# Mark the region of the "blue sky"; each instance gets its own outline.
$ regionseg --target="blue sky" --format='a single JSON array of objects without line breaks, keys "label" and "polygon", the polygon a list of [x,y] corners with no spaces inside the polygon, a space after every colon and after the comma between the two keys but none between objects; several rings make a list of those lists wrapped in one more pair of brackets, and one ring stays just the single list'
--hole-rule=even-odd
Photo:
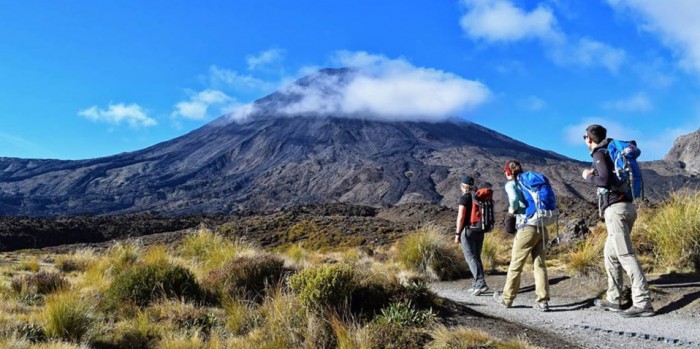
[{"label": "blue sky", "polygon": [[301,111],[317,108],[373,112],[387,119],[438,120],[453,116],[476,122],[529,144],[583,160],[589,158],[580,138],[586,125],[593,122],[608,126],[611,137],[638,140],[645,160],[661,159],[677,136],[697,131],[700,121],[700,0],[569,0],[347,1],[80,1],[0,1],[0,156],[32,158],[84,159],[137,150],[184,134],[224,114],[245,115],[250,102],[278,89],[289,88],[289,82],[322,67],[358,66],[362,74],[334,103],[320,102],[312,90]]}]

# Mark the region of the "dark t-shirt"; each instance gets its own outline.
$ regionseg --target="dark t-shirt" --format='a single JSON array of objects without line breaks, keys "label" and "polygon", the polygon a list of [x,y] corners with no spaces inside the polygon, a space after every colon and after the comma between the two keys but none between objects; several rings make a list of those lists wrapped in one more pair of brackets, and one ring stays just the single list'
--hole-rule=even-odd
[{"label": "dark t-shirt", "polygon": [[467,207],[466,208],[466,213],[464,217],[464,227],[468,227],[468,223],[471,219],[472,197],[472,196],[471,192],[466,192],[468,193],[462,195],[459,200],[459,205]]}]

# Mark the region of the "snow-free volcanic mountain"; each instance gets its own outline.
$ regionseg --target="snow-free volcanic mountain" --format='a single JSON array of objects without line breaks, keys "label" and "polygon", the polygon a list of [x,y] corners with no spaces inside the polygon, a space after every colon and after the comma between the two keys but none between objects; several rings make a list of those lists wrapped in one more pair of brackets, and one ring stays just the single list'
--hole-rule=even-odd
[{"label": "snow-free volcanic mountain", "polygon": [[[480,183],[490,182],[496,187],[497,199],[502,199],[502,165],[508,159],[519,159],[530,169],[540,170],[549,176],[559,195],[594,200],[592,189],[580,177],[580,170],[588,165],[549,151],[538,149],[476,124],[456,119],[434,122],[383,120],[369,113],[348,115],[329,112],[290,114],[288,107],[302,99],[304,88],[314,88],[323,79],[324,85],[320,90],[330,94],[338,92],[327,86],[328,76],[341,85],[352,79],[354,71],[347,69],[325,69],[296,82],[296,88],[274,93],[255,102],[249,116],[235,121],[226,116],[178,138],[138,151],[101,158],[75,161],[0,158],[0,214],[37,216],[152,212],[170,215],[205,213],[233,213],[246,210],[267,211],[302,204],[338,202],[375,206],[385,206],[418,202],[433,202],[453,206],[459,196],[458,179],[465,174],[477,175]],[[679,166],[661,161],[648,166],[647,182],[664,184],[647,190],[652,196],[694,180]]]}]

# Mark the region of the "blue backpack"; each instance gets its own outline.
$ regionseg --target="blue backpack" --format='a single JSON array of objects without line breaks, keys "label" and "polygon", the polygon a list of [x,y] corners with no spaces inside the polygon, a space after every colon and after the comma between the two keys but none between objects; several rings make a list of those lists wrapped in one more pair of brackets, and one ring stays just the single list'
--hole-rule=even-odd
[{"label": "blue backpack", "polygon": [[517,182],[527,202],[526,214],[526,224],[545,225],[555,223],[558,215],[555,193],[546,176],[540,173],[532,171],[528,171],[518,175]]},{"label": "blue backpack", "polygon": [[633,199],[643,197],[644,193],[642,174],[636,159],[640,156],[641,150],[636,145],[636,141],[628,141],[612,140],[607,147],[607,151],[614,165],[613,172],[616,176],[619,183],[611,188],[624,193],[631,193]]}]

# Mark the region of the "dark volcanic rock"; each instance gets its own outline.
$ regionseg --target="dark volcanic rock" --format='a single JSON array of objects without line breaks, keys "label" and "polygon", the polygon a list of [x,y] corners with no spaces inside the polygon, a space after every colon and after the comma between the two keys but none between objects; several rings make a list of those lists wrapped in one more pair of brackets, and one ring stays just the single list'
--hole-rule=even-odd
[{"label": "dark volcanic rock", "polygon": [[[438,122],[395,122],[379,121],[371,115],[288,115],[280,110],[300,97],[292,93],[278,92],[256,101],[256,112],[244,123],[231,122],[225,117],[178,138],[138,151],[96,159],[73,161],[0,158],[0,216],[32,216],[130,214],[147,212],[164,215],[225,214],[253,211],[273,211],[288,207],[324,203],[339,203],[375,207],[384,207],[401,204],[438,203],[452,208],[459,198],[458,181],[462,175],[479,173],[479,181],[493,183],[497,189],[503,188],[502,164],[509,159],[519,159],[525,167],[545,173],[551,180],[559,196],[592,201],[594,190],[580,178],[581,169],[589,165],[551,152],[535,148],[473,123],[457,120]],[[683,169],[673,163],[657,162],[654,168],[646,171],[651,196],[662,196],[670,185],[684,186],[697,182]],[[329,74],[339,85],[352,78],[352,70],[325,70],[296,82],[300,86],[310,86]],[[496,199],[501,206],[504,198],[503,190],[496,190]],[[333,88],[324,85],[326,93],[333,93]]]}]

